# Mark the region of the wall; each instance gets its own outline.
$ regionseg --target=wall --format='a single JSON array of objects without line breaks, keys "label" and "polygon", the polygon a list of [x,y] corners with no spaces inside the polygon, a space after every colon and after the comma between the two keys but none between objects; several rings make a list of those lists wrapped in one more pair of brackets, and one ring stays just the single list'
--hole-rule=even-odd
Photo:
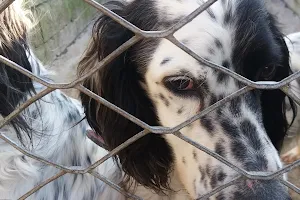
[{"label": "wall", "polygon": [[28,6],[32,11],[37,22],[35,29],[31,32],[30,37],[32,42],[32,46],[36,55],[46,64],[52,63],[57,57],[59,57],[66,52],[67,47],[71,45],[80,34],[89,24],[95,16],[97,10],[90,6],[82,0],[33,0],[34,4],[29,0]]},{"label": "wall", "polygon": [[299,15],[300,15],[300,0],[284,0],[289,8],[290,8],[296,13]]}]

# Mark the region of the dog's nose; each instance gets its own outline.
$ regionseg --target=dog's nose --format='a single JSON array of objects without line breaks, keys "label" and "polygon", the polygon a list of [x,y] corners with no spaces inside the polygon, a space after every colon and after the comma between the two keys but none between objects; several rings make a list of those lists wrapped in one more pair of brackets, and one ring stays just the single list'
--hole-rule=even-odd
[{"label": "dog's nose", "polygon": [[247,180],[246,181],[238,185],[238,190],[236,190],[233,194],[233,199],[236,200],[291,200],[291,197],[289,196],[288,189],[278,181]]}]

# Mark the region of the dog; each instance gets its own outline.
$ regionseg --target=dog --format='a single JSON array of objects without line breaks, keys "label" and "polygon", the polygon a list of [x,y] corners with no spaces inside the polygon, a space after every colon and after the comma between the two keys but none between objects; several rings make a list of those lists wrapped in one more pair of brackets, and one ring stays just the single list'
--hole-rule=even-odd
[{"label": "dog", "polygon": [[[1,135],[4,135],[26,150],[31,152],[57,164],[69,167],[87,167],[105,155],[108,152],[94,143],[87,137],[86,133],[91,132],[91,128],[84,119],[84,113],[80,102],[67,96],[59,90],[55,90],[29,106],[5,126],[0,129]],[[0,199],[17,199],[33,188],[38,184],[58,173],[59,170],[22,154],[0,138]],[[0,54],[28,70],[37,76],[51,82],[52,73],[46,69],[34,55],[28,44],[27,36],[29,19],[26,10],[21,7],[21,1],[16,1],[3,12],[0,15]],[[115,191],[101,181],[90,175],[76,174],[68,174],[58,179],[51,182],[33,194],[28,199],[42,199],[46,200],[71,199],[76,199],[80,200],[89,199],[99,199],[100,195],[104,199],[124,199],[123,195]],[[34,95],[45,89],[43,85],[31,80],[30,78],[0,62],[0,112],[1,120],[6,117],[16,108]],[[114,162],[110,159],[101,166],[94,170],[97,172],[107,176],[113,181],[121,179],[122,174],[118,171]]]},{"label": "dog", "polygon": [[[266,9],[263,0],[221,0],[216,2],[204,12],[174,33],[175,39],[144,38],[123,52],[115,59],[85,81],[83,85],[95,93],[151,126],[175,127],[201,112],[218,101],[244,87],[245,83],[238,81],[227,74],[205,65],[186,53],[171,42],[175,40],[206,60],[222,66],[253,81],[281,81],[291,74],[288,49],[283,35],[277,27],[275,18]],[[182,135],[212,150],[245,170],[253,172],[274,172],[283,168],[278,154],[289,125],[286,115],[285,93],[278,89],[273,90],[253,90],[226,103],[180,130]],[[178,191],[176,183],[180,182],[191,199],[198,199],[204,194],[233,179],[239,175],[236,171],[182,140],[176,134],[148,134],[120,152],[117,157],[127,178],[124,183],[128,190],[140,194],[135,190],[131,190],[133,184],[144,186],[154,191]],[[156,31],[167,30],[190,14],[207,1],[192,0],[186,1],[164,0],[139,0],[128,3],[112,2],[111,7],[114,12],[142,30],[147,31]],[[81,92],[81,99],[89,124],[104,140],[110,151],[142,130],[142,128]],[[85,74],[100,63],[103,59],[136,34],[125,28],[107,16],[103,16],[96,23],[93,30],[93,40],[79,66],[79,75]],[[262,181],[245,180],[214,195],[211,199],[270,199],[274,200],[290,199],[287,189],[276,180]]]},{"label": "dog", "polygon": [[[207,67],[193,59],[164,39],[145,39],[126,51],[121,56],[88,79],[84,84],[87,88],[149,124],[155,126],[171,127],[175,126],[243,86],[227,75]],[[2,135],[7,136],[24,148],[53,162],[68,167],[87,167],[105,155],[107,151],[89,140],[86,133],[94,129],[99,135],[93,138],[103,139],[109,150],[114,148],[143,129],[81,93],[83,108],[79,102],[66,96],[59,90],[55,90],[27,108],[16,118],[0,130]],[[265,9],[261,1],[255,0],[228,1],[224,0],[215,3],[212,7],[175,33],[175,37],[198,54],[212,61],[222,65],[252,80],[281,80],[290,74],[289,53],[282,35],[276,27],[274,19]],[[126,190],[144,199],[159,200],[183,200],[198,199],[202,195],[237,176],[236,172],[172,135],[164,135],[148,134],[120,152],[114,159],[109,159],[94,170]],[[288,126],[285,113],[285,96],[280,90],[260,91],[255,90],[239,97],[180,130],[184,135],[205,146],[247,171],[263,171],[274,172],[282,167],[278,154]],[[1,140],[0,151],[0,199],[17,199],[42,181],[56,174],[59,170],[23,155],[8,144]],[[170,0],[161,1],[153,0],[140,0],[127,3],[115,2],[114,11],[126,19],[144,30],[164,30],[190,13],[204,2],[192,0],[185,2]],[[67,174],[51,182],[30,196],[29,199],[79,199],[103,199],[126,200],[124,196],[99,180],[87,174]],[[43,79],[51,81],[50,72],[46,70],[34,55],[28,45],[26,35],[27,29],[15,8],[15,4],[2,14],[2,20],[19,20],[0,22],[6,29],[0,29],[1,54]],[[95,25],[93,39],[79,65],[80,74],[84,74],[134,34],[106,17],[101,17]],[[1,103],[0,114],[4,118],[33,95],[46,88],[42,85],[1,63]],[[286,188],[277,181],[257,181],[245,180],[214,195],[211,199],[290,199]],[[12,33],[19,33],[9,37],[2,37]],[[20,29],[16,29],[15,24],[22,24]]]}]

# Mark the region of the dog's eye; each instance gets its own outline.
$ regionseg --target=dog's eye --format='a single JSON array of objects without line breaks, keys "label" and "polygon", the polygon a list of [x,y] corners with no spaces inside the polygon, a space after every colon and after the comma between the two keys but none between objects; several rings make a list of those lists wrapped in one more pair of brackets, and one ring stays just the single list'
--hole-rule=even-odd
[{"label": "dog's eye", "polygon": [[272,79],[276,72],[276,66],[272,65],[274,66],[267,66],[262,69],[260,73],[260,79],[264,80],[268,80]]},{"label": "dog's eye", "polygon": [[168,88],[172,90],[179,91],[188,91],[193,89],[194,87],[194,82],[191,78],[184,76],[178,76],[176,77],[169,77],[165,79],[165,83]]}]

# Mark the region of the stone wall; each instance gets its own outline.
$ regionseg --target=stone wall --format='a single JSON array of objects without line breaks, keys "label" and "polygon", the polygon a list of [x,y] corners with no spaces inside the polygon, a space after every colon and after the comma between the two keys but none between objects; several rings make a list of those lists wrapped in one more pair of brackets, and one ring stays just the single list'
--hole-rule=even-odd
[{"label": "stone wall", "polygon": [[36,55],[46,64],[52,63],[56,58],[65,53],[67,47],[71,45],[80,34],[92,21],[96,14],[96,9],[90,6],[82,0],[28,0],[28,6],[32,11],[36,20],[36,25],[30,36],[33,49]]}]

